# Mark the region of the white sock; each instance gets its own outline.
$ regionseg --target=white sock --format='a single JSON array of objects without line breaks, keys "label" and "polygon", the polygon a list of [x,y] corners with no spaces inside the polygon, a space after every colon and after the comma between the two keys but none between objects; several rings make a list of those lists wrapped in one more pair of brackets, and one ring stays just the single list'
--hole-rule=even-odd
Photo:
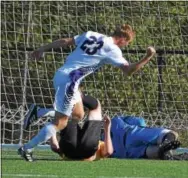
[{"label": "white sock", "polygon": [[53,136],[56,135],[56,131],[57,132],[55,127],[54,124],[50,123],[49,123],[45,125],[34,138],[31,139],[28,143],[24,145],[24,149],[26,150],[30,150],[35,147],[39,144],[45,142]]}]

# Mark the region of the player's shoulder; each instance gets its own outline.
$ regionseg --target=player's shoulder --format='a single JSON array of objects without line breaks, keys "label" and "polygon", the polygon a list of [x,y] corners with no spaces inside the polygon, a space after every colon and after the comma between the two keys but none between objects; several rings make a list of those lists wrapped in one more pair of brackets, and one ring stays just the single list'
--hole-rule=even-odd
[{"label": "player's shoulder", "polygon": [[117,45],[113,44],[112,44],[108,46],[108,49],[109,53],[115,55],[115,54],[118,55],[122,55],[122,51],[121,50]]},{"label": "player's shoulder", "polygon": [[120,48],[116,45],[113,43],[113,44],[109,46],[111,51],[120,52],[122,52]]},{"label": "player's shoulder", "polygon": [[103,34],[98,32],[92,31],[87,31],[86,33],[86,37],[94,36],[99,37],[105,37],[107,36]]}]

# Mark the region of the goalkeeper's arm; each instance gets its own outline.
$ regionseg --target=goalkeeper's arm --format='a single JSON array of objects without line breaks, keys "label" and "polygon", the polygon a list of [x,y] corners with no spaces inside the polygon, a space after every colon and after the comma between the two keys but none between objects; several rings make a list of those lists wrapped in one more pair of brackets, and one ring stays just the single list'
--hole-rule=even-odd
[{"label": "goalkeeper's arm", "polygon": [[104,132],[105,136],[104,143],[104,148],[101,152],[101,156],[103,157],[107,157],[111,155],[113,152],[113,146],[111,137],[110,133],[111,127],[111,120],[109,116],[105,115],[104,118]]},{"label": "goalkeeper's arm", "polygon": [[138,71],[142,67],[149,62],[152,57],[153,57],[156,52],[154,48],[152,47],[148,47],[147,52],[145,56],[145,57],[142,58],[139,62],[130,64],[131,65],[124,65],[120,66],[121,69],[126,76],[128,76]]},{"label": "goalkeeper's arm", "polygon": [[31,53],[30,57],[33,59],[38,59],[43,56],[43,52],[45,52],[51,49],[61,48],[59,47],[65,48],[69,46],[71,46],[75,44],[74,38],[64,38],[57,40],[47,45],[43,46],[36,50],[32,53]]}]

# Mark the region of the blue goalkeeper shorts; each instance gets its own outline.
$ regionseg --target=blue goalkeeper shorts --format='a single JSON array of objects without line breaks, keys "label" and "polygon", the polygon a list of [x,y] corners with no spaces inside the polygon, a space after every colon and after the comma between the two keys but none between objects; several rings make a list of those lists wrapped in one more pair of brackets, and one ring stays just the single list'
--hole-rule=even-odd
[{"label": "blue goalkeeper shorts", "polygon": [[169,132],[170,130],[162,128],[155,128],[143,127],[135,125],[130,125],[125,122],[124,121],[121,117],[116,117],[112,119],[112,124],[111,131],[112,141],[114,149],[114,153],[113,153],[112,157],[121,158],[144,158],[147,147],[151,145],[157,145],[157,141],[159,137],[161,134]]}]

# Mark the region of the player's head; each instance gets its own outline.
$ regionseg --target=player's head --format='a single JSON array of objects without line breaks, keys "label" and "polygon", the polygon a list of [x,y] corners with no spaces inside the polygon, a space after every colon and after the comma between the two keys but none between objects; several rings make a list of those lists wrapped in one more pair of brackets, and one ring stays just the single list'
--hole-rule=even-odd
[{"label": "player's head", "polygon": [[116,45],[120,46],[118,47],[122,47],[126,46],[134,39],[135,33],[130,25],[126,24],[122,24],[124,25],[117,26],[112,36],[115,40]]}]

